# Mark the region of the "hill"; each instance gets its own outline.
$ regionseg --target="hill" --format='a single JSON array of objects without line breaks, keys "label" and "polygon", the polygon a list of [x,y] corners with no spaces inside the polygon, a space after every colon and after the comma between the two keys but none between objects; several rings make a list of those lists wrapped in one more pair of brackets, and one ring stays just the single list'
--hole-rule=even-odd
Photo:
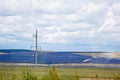
[{"label": "hill", "polygon": [[[38,64],[74,64],[72,63],[81,64],[107,64],[120,64],[120,60],[119,53],[104,53],[100,52],[102,53],[98,52],[99,53],[95,52],[97,53],[93,52],[85,52],[87,53],[83,52],[62,52],[42,51],[43,52],[38,52]],[[0,62],[11,63],[31,63],[31,64],[35,63],[35,52],[31,50],[17,49],[5,49],[3,50],[4,49],[0,50]],[[118,56],[116,58],[115,56],[113,57],[114,56],[111,57],[107,55],[114,55],[113,54]]]}]

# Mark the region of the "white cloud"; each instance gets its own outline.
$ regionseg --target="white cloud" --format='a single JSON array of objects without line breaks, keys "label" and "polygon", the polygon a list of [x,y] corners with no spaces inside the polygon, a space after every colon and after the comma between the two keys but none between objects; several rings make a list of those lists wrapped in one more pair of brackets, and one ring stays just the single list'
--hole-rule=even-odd
[{"label": "white cloud", "polygon": [[60,16],[59,15],[55,15],[54,13],[54,15],[50,14],[43,14],[42,17],[43,20],[47,20],[49,21],[53,20],[51,21],[55,20],[59,20]]},{"label": "white cloud", "polygon": [[86,24],[82,23],[84,24],[76,24],[78,25],[72,24],[76,27],[71,26],[73,25],[62,26],[58,26],[46,27],[45,31],[42,36],[43,36],[43,42],[48,42],[57,43],[55,42],[60,43],[62,42],[63,43],[74,43],[76,40],[79,44],[79,39],[86,38],[88,38],[92,36],[87,34],[90,34],[90,31],[85,29],[86,30],[80,30],[85,27],[90,27],[90,25]]},{"label": "white cloud", "polygon": [[55,13],[57,11],[59,11],[60,7],[61,9],[62,3],[63,2],[56,0],[57,1],[53,0],[32,0],[32,9],[38,11],[47,12],[49,12],[52,13],[50,12]]},{"label": "white cloud", "polygon": [[114,13],[119,16],[120,16],[120,10],[119,6],[120,8],[120,3],[115,3],[115,5],[114,3],[112,7],[114,12]]},{"label": "white cloud", "polygon": [[119,39],[120,34],[119,30],[120,28],[118,24],[119,24],[118,20],[118,16],[117,18],[114,12],[110,7],[106,14],[105,19],[105,20],[102,25],[99,25],[99,28],[94,29],[92,33],[93,35],[93,36],[97,38],[99,35],[99,38],[101,38],[103,43],[106,44],[104,43],[108,43],[119,42],[120,41],[120,37]]},{"label": "white cloud", "polygon": [[119,36],[120,34],[119,32],[120,28],[120,12],[119,8],[120,2],[119,0],[111,0],[107,1],[101,0],[92,0],[94,1],[86,0],[38,0],[0,0],[0,32],[1,36],[0,41],[1,40],[5,39],[9,41],[10,39],[14,41],[15,40],[20,40],[21,38],[21,42],[27,40],[33,40],[32,36],[35,32],[36,27],[39,31],[39,36],[41,40],[39,41],[50,43],[79,43],[98,43],[102,44],[107,43],[109,44],[114,41],[115,42],[119,42],[120,40]]},{"label": "white cloud", "polygon": [[0,14],[5,15],[10,15],[17,14],[21,14],[26,12],[30,12],[31,11],[32,3],[31,5],[31,0],[3,0],[5,1],[1,0],[0,1],[1,2],[0,5],[1,5],[0,8]]},{"label": "white cloud", "polygon": [[104,3],[98,3],[100,4],[96,3],[98,4],[91,2],[90,3],[86,3],[83,5],[79,7],[78,5],[78,7],[76,11],[77,12],[71,13],[66,15],[65,17],[67,21],[74,22],[78,21],[79,22],[80,21],[88,23],[97,24],[101,24],[102,22],[103,19],[104,21],[104,17],[106,13],[106,12],[108,9],[108,5]]},{"label": "white cloud", "polygon": [[0,20],[1,24],[13,24],[22,20],[22,17],[20,15],[17,15],[13,16],[0,16]]},{"label": "white cloud", "polygon": [[6,42],[9,43],[14,43],[18,42],[18,40],[10,38],[0,38],[1,43],[0,41],[0,43],[3,44],[3,43],[6,44]]}]

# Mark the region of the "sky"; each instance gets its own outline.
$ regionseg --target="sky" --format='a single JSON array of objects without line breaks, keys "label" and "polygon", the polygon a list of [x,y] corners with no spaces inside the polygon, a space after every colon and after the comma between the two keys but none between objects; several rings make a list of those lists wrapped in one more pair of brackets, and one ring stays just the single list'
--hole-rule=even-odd
[{"label": "sky", "polygon": [[100,51],[119,52],[120,50],[120,0],[0,0],[0,49],[30,49],[32,48],[30,47],[35,45],[35,39],[33,36],[35,33],[36,28],[38,31],[38,43],[42,50],[59,51]]}]

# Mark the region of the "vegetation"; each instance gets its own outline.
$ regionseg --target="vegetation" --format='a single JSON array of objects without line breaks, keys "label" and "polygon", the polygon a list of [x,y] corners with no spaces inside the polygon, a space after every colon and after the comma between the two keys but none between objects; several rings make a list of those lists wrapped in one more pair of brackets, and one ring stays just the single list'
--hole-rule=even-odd
[{"label": "vegetation", "polygon": [[114,78],[112,79],[116,80],[120,80],[120,73],[119,72],[116,74],[114,74]]},{"label": "vegetation", "polygon": [[46,73],[45,77],[44,75],[41,80],[61,80],[56,71],[56,69],[54,65],[49,71],[47,75]]},{"label": "vegetation", "polygon": [[32,73],[30,70],[24,70],[22,74],[22,80],[39,80],[36,78],[38,77],[33,74]]},{"label": "vegetation", "polygon": [[75,68],[77,69],[73,68],[58,68],[56,69],[54,65],[52,68],[48,68],[36,67],[0,67],[0,80],[80,80],[82,78],[87,78],[97,80],[120,80],[120,68]]}]

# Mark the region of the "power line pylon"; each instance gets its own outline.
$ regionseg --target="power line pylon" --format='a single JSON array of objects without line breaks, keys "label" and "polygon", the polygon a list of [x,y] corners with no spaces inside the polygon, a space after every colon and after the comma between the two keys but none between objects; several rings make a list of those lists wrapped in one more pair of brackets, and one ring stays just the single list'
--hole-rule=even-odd
[{"label": "power line pylon", "polygon": [[36,28],[36,33],[35,37],[36,41],[35,48],[36,46],[36,51],[35,62],[36,67],[37,66],[38,54],[38,33]]},{"label": "power line pylon", "polygon": [[36,28],[36,34],[32,36],[35,38],[35,46],[31,46],[34,47],[35,47],[35,65],[37,68],[38,60],[38,46],[41,51],[41,47],[39,46],[38,45],[38,32]]}]

